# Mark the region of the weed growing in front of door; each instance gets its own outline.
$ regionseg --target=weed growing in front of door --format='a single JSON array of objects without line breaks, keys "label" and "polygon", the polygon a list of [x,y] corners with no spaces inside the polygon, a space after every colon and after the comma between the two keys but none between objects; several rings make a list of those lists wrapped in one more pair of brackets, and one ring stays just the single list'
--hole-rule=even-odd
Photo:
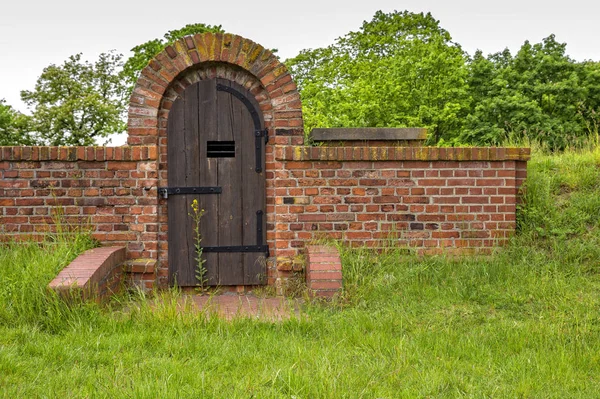
[{"label": "weed growing in front of door", "polygon": [[200,225],[201,219],[205,212],[205,210],[200,208],[197,200],[195,198],[191,204],[192,212],[187,214],[194,220],[194,245],[196,252],[196,270],[195,275],[198,282],[197,286],[201,292],[205,291],[207,282],[206,275],[206,269],[204,265],[205,261],[202,257],[202,249],[201,245],[202,237],[200,231]]}]

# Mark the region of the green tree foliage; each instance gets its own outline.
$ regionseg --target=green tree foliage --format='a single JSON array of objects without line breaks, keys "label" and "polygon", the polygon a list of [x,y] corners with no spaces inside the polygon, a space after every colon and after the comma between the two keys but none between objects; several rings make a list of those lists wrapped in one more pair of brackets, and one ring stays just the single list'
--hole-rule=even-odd
[{"label": "green tree foliage", "polygon": [[464,130],[460,137],[461,142],[484,145],[499,144],[505,141],[520,142],[526,140],[540,142],[554,149],[562,149],[569,145],[576,145],[587,139],[597,125],[600,100],[600,70],[596,62],[576,63],[565,54],[566,44],[557,42],[553,34],[536,45],[525,42],[514,58],[508,50],[485,57],[479,50],[469,62],[469,77],[468,81],[473,107],[467,118]]},{"label": "green tree foliage", "polygon": [[434,141],[457,136],[462,127],[463,115],[468,110],[465,61],[466,57],[459,45],[451,41],[451,37],[430,14],[403,12],[384,13],[379,10],[370,22],[364,22],[359,31],[350,33],[338,39],[329,47],[303,51],[296,57],[286,61],[298,85],[302,96],[306,131],[316,127],[400,127],[411,126],[428,127],[433,134]]},{"label": "green tree foliage", "polygon": [[97,139],[105,138],[110,134],[123,132],[126,126],[124,120],[126,88],[119,73],[121,65],[121,55],[110,52],[101,54],[95,63],[83,62],[80,54],[72,56],[60,66],[53,64],[44,69],[33,91],[21,91],[22,100],[32,109],[32,128],[46,145],[94,145]]},{"label": "green tree foliage", "polygon": [[587,134],[589,138],[595,140],[597,144],[600,143],[599,129],[600,125],[600,62],[586,61],[580,64],[580,81],[586,91],[586,98],[579,106],[579,114],[583,123],[584,130]]},{"label": "green tree foliage", "polygon": [[200,23],[189,24],[180,29],[172,30],[167,32],[162,39],[153,39],[137,46],[132,49],[133,55],[123,64],[123,76],[129,89],[129,93],[132,91],[141,71],[150,61],[154,57],[162,51],[168,45],[185,36],[208,32],[219,33],[224,33],[221,25],[215,26]]},{"label": "green tree foliage", "polygon": [[0,99],[0,146],[27,145],[34,145],[38,143],[36,139],[30,132],[31,118],[17,111],[9,105],[7,105],[4,99]]},{"label": "green tree foliage", "polygon": [[[537,44],[525,43],[513,57],[509,49],[486,57],[479,51],[469,58],[430,14],[403,12],[386,13],[378,11],[370,21],[364,22],[358,31],[345,34],[328,47],[302,51],[298,56],[287,61],[302,96],[306,132],[315,127],[428,127],[431,134],[429,143],[449,142],[455,144],[496,145],[511,142],[537,141],[555,150],[582,144],[592,138],[597,140],[600,123],[600,62],[575,62],[566,55],[566,44],[557,42],[553,34]],[[110,134],[124,131],[127,100],[142,69],[169,44],[187,35],[209,32],[222,33],[222,27],[197,23],[167,32],[162,39],[151,40],[133,48],[133,54],[123,65],[121,56],[111,53],[102,54],[96,63],[83,62],[80,54],[70,57],[62,66],[51,65],[44,70],[33,91],[23,91],[20,96],[32,110],[32,117],[24,116],[0,100],[0,145],[28,144],[75,145],[95,144]]]}]

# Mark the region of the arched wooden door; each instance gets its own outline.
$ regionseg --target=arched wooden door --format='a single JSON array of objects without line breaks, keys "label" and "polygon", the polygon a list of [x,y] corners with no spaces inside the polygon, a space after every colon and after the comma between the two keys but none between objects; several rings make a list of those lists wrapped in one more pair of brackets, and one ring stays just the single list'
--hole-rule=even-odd
[{"label": "arched wooden door", "polygon": [[266,243],[264,151],[267,136],[261,111],[253,96],[239,84],[223,79],[207,79],[189,86],[174,103],[169,113],[167,132],[168,140],[168,187],[159,189],[160,194],[168,199],[168,240],[169,282],[181,286],[198,286],[194,227],[191,204],[195,198],[205,212],[200,223],[204,264],[207,272],[206,277],[209,285],[256,285],[266,283],[266,266],[265,257],[269,255]]}]

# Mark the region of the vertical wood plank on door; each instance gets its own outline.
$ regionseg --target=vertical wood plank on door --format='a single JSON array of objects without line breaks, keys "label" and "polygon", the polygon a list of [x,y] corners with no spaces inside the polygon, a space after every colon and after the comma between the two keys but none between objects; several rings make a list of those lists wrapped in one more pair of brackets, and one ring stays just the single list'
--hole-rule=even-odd
[{"label": "vertical wood plank on door", "polygon": [[[218,127],[218,141],[235,141],[235,157],[218,158],[218,181],[223,193],[219,196],[219,223],[218,228],[219,242],[223,245],[238,246],[242,244],[242,215],[241,174],[240,152],[246,150],[240,147],[241,131],[241,116],[243,111],[247,112],[243,103],[226,91],[217,91]],[[231,253],[223,252],[219,254],[219,274],[220,284],[227,285],[234,285],[241,284],[243,280],[242,253],[236,252]],[[217,83],[230,86],[230,81],[217,79]]]},{"label": "vertical wood plank on door", "polygon": [[[199,130],[198,134],[199,144],[199,155],[200,167],[199,173],[201,186],[218,186],[218,163],[216,158],[207,158],[207,141],[218,141],[217,126],[217,116],[216,83],[214,79],[200,81],[198,85],[199,95],[199,106],[198,110]],[[205,212],[201,222],[202,246],[221,246],[217,232],[219,223],[218,210],[218,203],[220,194],[214,195],[200,195],[200,201]],[[206,261],[204,265],[206,272],[206,278],[209,285],[218,285],[219,261],[218,253],[204,253],[203,257]]]},{"label": "vertical wood plank on door", "polygon": [[[187,215],[183,210],[186,205],[186,198],[182,196],[171,196],[168,201],[168,248],[169,270],[169,281],[171,285],[181,284],[180,275],[190,267],[187,263],[189,250]],[[179,172],[185,170],[187,154],[185,140],[184,111],[185,107],[184,100],[180,98],[174,102],[168,120],[168,147],[167,160],[170,173],[168,173],[168,186],[175,187],[185,185],[185,175]]]},{"label": "vertical wood plank on door", "polygon": [[[256,173],[255,129],[253,120],[247,109],[242,116],[244,129],[242,133],[242,148],[244,148],[242,156],[242,168],[241,173],[243,177],[242,189],[243,205],[243,244],[248,245],[257,245],[259,241],[257,234],[257,216],[256,212],[259,210],[265,210],[265,189],[264,172],[260,173]],[[244,285],[255,285],[262,284],[266,279],[266,261],[264,253],[250,252],[252,253],[245,253],[243,261],[244,269]],[[263,214],[263,244],[266,244],[266,232],[265,228],[266,214]],[[250,100],[252,98],[250,93],[245,93]],[[258,104],[254,104],[257,110],[260,109]],[[244,88],[238,87],[240,91]]]},{"label": "vertical wood plank on door", "polygon": [[[199,102],[199,89],[198,85],[192,85],[184,91],[183,96],[185,106],[184,115],[184,129],[186,156],[185,169],[182,171],[185,177],[185,187],[196,187],[200,186],[199,148],[199,122],[198,118]],[[189,266],[184,270],[180,270],[180,285],[193,286],[199,283],[196,276],[197,264],[197,254],[195,244],[196,235],[194,231],[195,225],[192,215],[193,213],[191,205],[194,199],[199,200],[199,206],[201,206],[199,195],[186,194],[180,196],[185,198],[185,208],[180,211],[186,216],[187,237],[189,248],[187,256],[187,263]]]}]

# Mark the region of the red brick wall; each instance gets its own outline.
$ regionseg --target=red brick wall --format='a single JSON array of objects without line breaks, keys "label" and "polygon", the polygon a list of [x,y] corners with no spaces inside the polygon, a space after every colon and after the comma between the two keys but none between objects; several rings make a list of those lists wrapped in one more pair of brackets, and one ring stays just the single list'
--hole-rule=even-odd
[{"label": "red brick wall", "polygon": [[[325,237],[339,239],[353,246],[385,247],[389,245],[416,249],[420,253],[488,253],[493,246],[500,245],[514,232],[518,191],[526,177],[527,148],[490,148],[314,147],[270,146],[267,197],[267,235],[273,257],[269,265],[270,284],[292,272],[287,267],[309,242]],[[67,223],[87,225],[92,229],[94,237],[106,244],[126,246],[130,258],[145,263],[159,261],[154,271],[132,280],[147,287],[155,272],[162,286],[168,270],[167,255],[166,202],[158,199],[156,188],[160,181],[158,167],[158,146],[139,146],[135,147],[3,147],[0,152],[0,230],[5,238],[13,236],[31,237],[53,228],[53,214],[60,209]]]},{"label": "red brick wall", "polygon": [[268,228],[270,238],[275,240],[279,264],[284,264],[286,258],[296,256],[307,242],[324,237],[338,239],[352,246],[382,248],[387,246],[413,248],[420,254],[456,254],[489,253],[492,247],[503,244],[515,230],[516,206],[519,190],[526,176],[526,161],[529,157],[529,150],[521,148],[469,148],[335,147],[309,147],[279,146],[275,149],[276,166],[275,196],[268,199],[268,212],[275,221]]},{"label": "red brick wall", "polygon": [[340,292],[343,286],[342,264],[338,250],[332,246],[312,245],[307,245],[306,250],[306,284],[310,295],[316,297],[329,298]]},{"label": "red brick wall", "polygon": [[156,193],[157,173],[157,148],[153,146],[128,147],[0,147],[0,231],[5,239],[13,236],[36,237],[43,232],[55,229],[53,216],[58,212],[64,215],[63,220],[68,224],[89,226],[95,238],[103,243],[127,247],[129,258],[155,258],[157,254],[157,197]]},{"label": "red brick wall", "polygon": [[417,248],[420,253],[489,252],[492,245],[501,244],[514,230],[517,193],[526,176],[526,163],[530,153],[525,149],[389,147],[381,143],[369,143],[369,147],[302,147],[304,136],[299,93],[287,70],[269,50],[247,39],[235,35],[207,33],[183,38],[155,57],[142,72],[130,100],[128,127],[130,147],[113,148],[107,147],[0,147],[0,231],[8,236],[37,234],[49,228],[53,206],[61,205],[69,223],[88,223],[100,242],[126,246],[132,264],[152,264],[152,271],[130,271],[141,275],[130,280],[146,286],[155,275],[160,286],[165,286],[168,272],[167,201],[157,199],[157,186],[166,186],[168,171],[166,125],[171,105],[187,86],[201,79],[221,77],[234,81],[248,89],[260,105],[269,134],[266,152],[267,238],[272,257],[269,261],[269,284],[286,277],[307,242],[324,236],[342,239],[350,244],[377,247],[391,245]]}]

